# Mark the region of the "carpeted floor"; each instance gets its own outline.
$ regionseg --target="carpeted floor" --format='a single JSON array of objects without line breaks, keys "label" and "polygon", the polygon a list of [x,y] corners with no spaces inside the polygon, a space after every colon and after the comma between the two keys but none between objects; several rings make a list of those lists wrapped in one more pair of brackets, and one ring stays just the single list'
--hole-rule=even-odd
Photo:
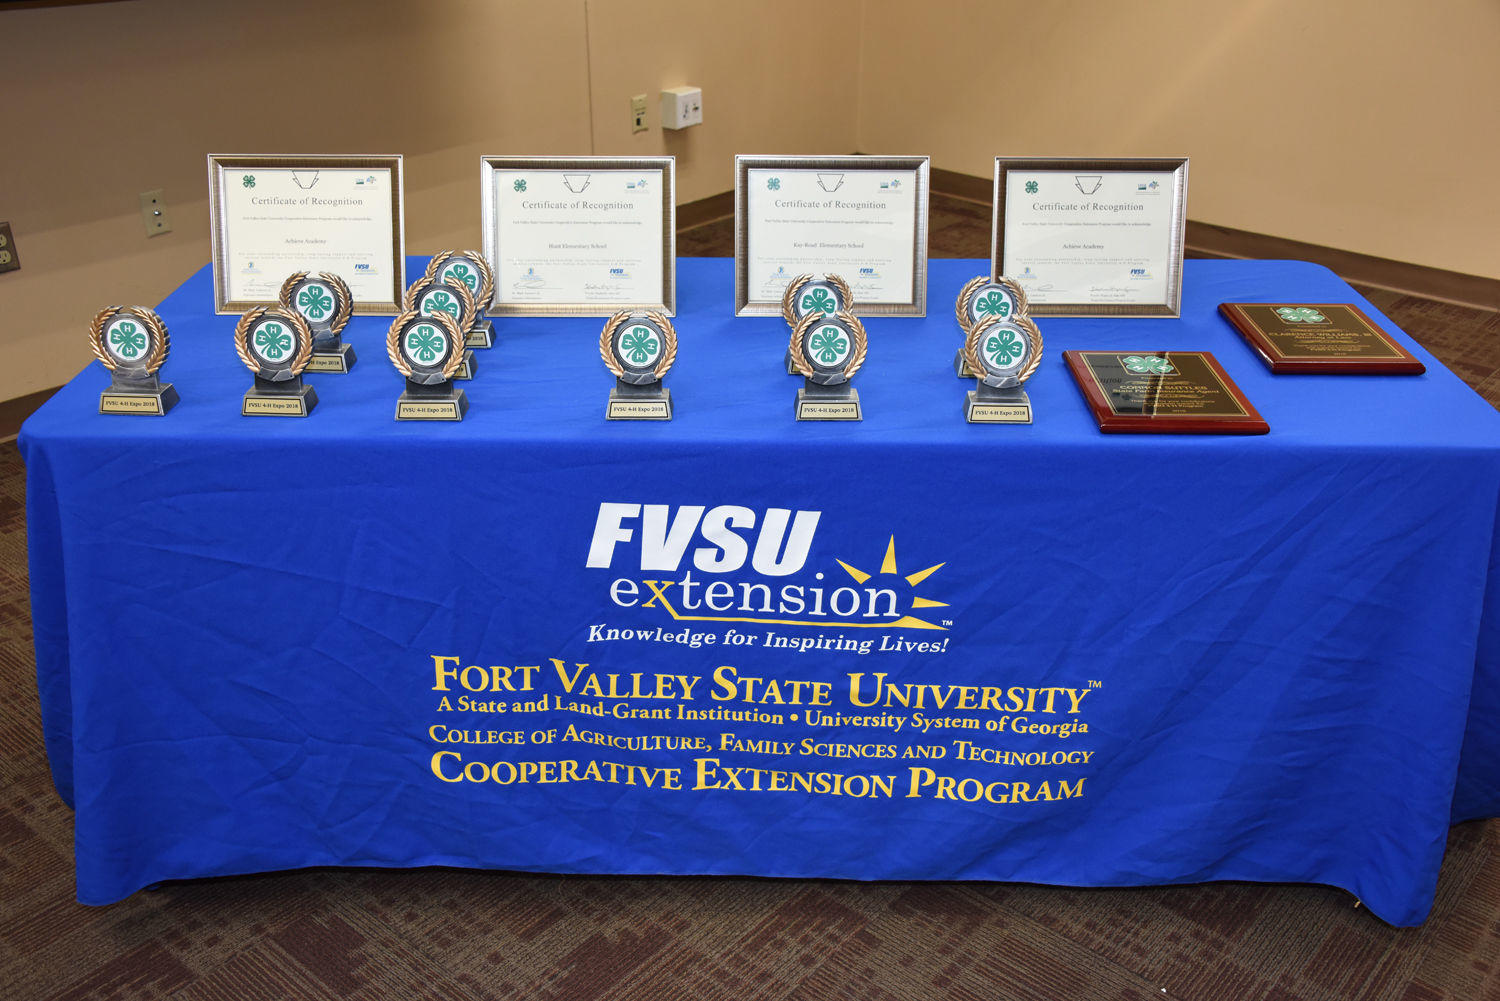
[{"label": "carpeted floor", "polygon": [[[0,1001],[86,998],[254,1001],[258,999],[827,998],[873,1001],[934,997],[968,999],[1279,1001],[1334,999],[1425,1001],[1500,999],[1500,821],[1468,823],[1452,829],[1433,914],[1421,929],[1392,929],[1365,913],[1346,892],[1321,887],[1221,884],[1138,890],[1075,890],[1004,884],[873,884],[777,880],[553,877],[452,870],[377,871],[319,870],[170,884],[108,908],[85,908],[73,900],[71,814],[53,792],[43,752],[32,657],[24,533],[24,470],[12,445],[0,449]],[[1490,400],[1500,407],[1500,315],[1364,288],[1360,291]],[[933,256],[984,257],[988,254],[989,208],[934,195],[931,231]],[[681,255],[731,255],[733,222],[725,219],[681,234]]]}]

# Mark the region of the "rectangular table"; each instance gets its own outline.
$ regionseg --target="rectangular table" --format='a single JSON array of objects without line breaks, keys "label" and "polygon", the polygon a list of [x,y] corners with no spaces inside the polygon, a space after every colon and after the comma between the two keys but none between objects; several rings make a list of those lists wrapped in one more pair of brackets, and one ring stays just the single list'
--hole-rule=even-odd
[{"label": "rectangular table", "polygon": [[[870,319],[861,424],[794,423],[795,380],[781,370],[788,331],[778,318],[733,318],[731,261],[683,259],[672,423],[604,422],[611,379],[599,361],[597,319],[505,319],[467,389],[473,406],[461,425],[393,421],[401,381],[384,356],[384,321],[357,317],[347,333],[360,355],[351,374],[311,376],[321,401],[309,419],[241,418],[238,399],[251,382],[230,344],[234,318],[214,316],[207,268],[161,304],[174,346],[165,373],[183,399],[164,419],[97,416],[107,373],[91,364],[23,428],[38,676],[49,757],[60,794],[75,806],[78,899],[107,904],[158,880],[320,865],[453,865],[579,873],[681,873],[1135,885],[1220,879],[1324,882],[1349,889],[1389,923],[1418,924],[1429,910],[1449,823],[1500,809],[1500,658],[1493,544],[1500,484],[1500,415],[1324,268],[1302,263],[1188,261],[1182,319],[1042,319],[1047,354],[1029,386],[1032,426],[966,426],[950,302],[981,261],[933,261],[927,318]],[[1211,350],[1271,425],[1265,437],[1100,435],[1060,358],[1062,349]],[[1421,377],[1272,376],[1214,309],[1223,301],[1356,301],[1429,366]]]}]

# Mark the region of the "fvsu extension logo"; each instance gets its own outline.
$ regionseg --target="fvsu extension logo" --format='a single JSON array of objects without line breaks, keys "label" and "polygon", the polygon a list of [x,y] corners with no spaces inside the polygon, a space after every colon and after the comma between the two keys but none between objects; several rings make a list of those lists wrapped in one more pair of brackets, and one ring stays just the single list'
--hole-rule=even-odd
[{"label": "fvsu extension logo", "polygon": [[616,572],[608,584],[608,598],[615,607],[647,610],[679,622],[746,623],[787,626],[943,630],[951,623],[932,612],[949,604],[917,593],[945,562],[905,573],[898,567],[895,536],[889,537],[878,570],[862,570],[879,550],[879,543],[849,556],[859,564],[836,558],[826,570],[807,566],[824,512],[779,508],[755,509],[733,505],[706,506],[605,502],[600,504],[587,555],[586,568]]}]

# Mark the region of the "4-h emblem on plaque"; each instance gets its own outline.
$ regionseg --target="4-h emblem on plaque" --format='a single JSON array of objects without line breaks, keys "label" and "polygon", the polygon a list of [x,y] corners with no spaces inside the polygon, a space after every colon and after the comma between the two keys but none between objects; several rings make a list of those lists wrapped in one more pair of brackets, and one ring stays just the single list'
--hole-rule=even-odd
[{"label": "4-h emblem on plaque", "polygon": [[357,360],[352,345],[342,342],[341,335],[353,312],[352,294],[343,279],[329,271],[313,274],[304,271],[292,274],[282,285],[279,296],[281,309],[295,311],[303,317],[313,335],[313,354],[307,366],[307,372],[347,373]]},{"label": "4-h emblem on plaque", "polygon": [[169,351],[170,343],[166,325],[152,309],[135,306],[109,306],[96,314],[89,328],[90,348],[112,375],[111,386],[101,394],[99,413],[107,414],[163,415],[178,402],[178,395],[173,385],[160,382],[157,374]]},{"label": "4-h emblem on plaque", "polygon": [[600,355],[609,371],[616,376],[616,386],[611,390],[606,412],[607,419],[670,420],[672,416],[672,402],[670,390],[661,385],[661,380],[675,361],[679,344],[675,329],[665,315],[659,312],[622,310],[611,316],[602,330],[599,345]]},{"label": "4-h emblem on plaque", "polygon": [[859,319],[846,309],[833,314],[807,313],[793,328],[790,349],[795,370],[804,377],[804,386],[797,391],[795,406],[796,420],[863,420],[858,393],[849,382],[864,363],[867,351],[866,331]]},{"label": "4-h emblem on plaque", "polygon": [[[478,318],[478,307],[475,299],[464,282],[452,283],[428,274],[414,283],[405,294],[404,307],[426,317],[442,312],[451,316],[465,334],[463,341],[467,344],[467,333]],[[461,361],[453,377],[456,381],[473,379],[476,367],[474,352],[461,346]]]},{"label": "4-h emblem on plaque", "polygon": [[1122,366],[1128,371],[1134,374],[1159,375],[1171,375],[1176,373],[1176,369],[1166,358],[1155,355],[1129,355],[1120,359]]},{"label": "4-h emblem on plaque", "polygon": [[387,336],[387,352],[394,366],[406,378],[406,388],[399,398],[396,413],[396,420],[431,420],[460,421],[468,409],[467,397],[463,390],[454,387],[453,380],[463,362],[465,330],[455,317],[445,309],[435,309],[429,314],[420,313],[414,306],[410,305],[392,323]]},{"label": "4-h emblem on plaque", "polygon": [[1275,310],[1279,318],[1288,323],[1314,323],[1319,324],[1328,322],[1326,316],[1318,310],[1311,307],[1281,307]]},{"label": "4-h emblem on plaque", "polygon": [[312,386],[303,383],[302,374],[307,368],[313,352],[313,334],[308,324],[297,310],[279,307],[255,307],[245,313],[237,323],[234,334],[236,351],[243,363],[255,374],[254,385],[245,393],[242,403],[242,415],[307,416],[317,404],[317,395]]},{"label": "4-h emblem on plaque", "polygon": [[972,423],[1031,423],[1032,417],[1029,399],[1021,387],[1037,369],[1042,358],[1043,346],[1040,331],[1029,317],[1023,315],[1003,320],[989,315],[969,328],[963,352],[967,366],[978,373],[976,389],[967,393],[964,408],[966,420]]},{"label": "4-h emblem on plaque", "polygon": [[[1006,321],[1028,316],[1028,303],[1026,294],[1020,285],[1011,278],[979,276],[966,283],[960,291],[955,303],[955,317],[966,338],[975,325],[987,319]],[[955,374],[961,378],[978,378],[980,373],[969,368],[965,356],[965,349],[961,347],[955,357]]]},{"label": "4-h emblem on plaque", "polygon": [[466,332],[466,346],[488,348],[493,345],[493,324],[486,314],[492,301],[494,289],[493,272],[484,257],[476,251],[446,251],[433,256],[424,275],[429,280],[462,285],[468,289],[475,302],[475,319]]},{"label": "4-h emblem on plaque", "polygon": [[[840,312],[852,312],[854,306],[852,292],[848,284],[838,275],[826,274],[819,278],[810,274],[796,276],[788,285],[782,297],[782,316],[790,328],[794,328],[803,317],[812,313],[822,313],[830,316]],[[789,349],[785,359],[787,375],[798,374]]]}]

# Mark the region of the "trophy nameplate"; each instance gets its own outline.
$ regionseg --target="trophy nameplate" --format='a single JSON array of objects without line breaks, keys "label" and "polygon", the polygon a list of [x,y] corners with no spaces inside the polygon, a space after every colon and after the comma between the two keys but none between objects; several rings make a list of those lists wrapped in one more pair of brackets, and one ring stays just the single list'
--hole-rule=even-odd
[{"label": "trophy nameplate", "polygon": [[95,315],[88,332],[92,351],[111,373],[111,386],[100,394],[99,413],[162,416],[180,400],[173,384],[160,382],[157,374],[171,348],[167,327],[152,309],[136,306],[109,306]]},{"label": "trophy nameplate", "polygon": [[463,361],[465,329],[451,313],[440,309],[426,316],[409,307],[393,321],[387,336],[387,352],[394,366],[406,378],[406,389],[399,397],[395,416],[397,420],[461,421],[469,407],[465,392],[453,385],[453,380]]},{"label": "trophy nameplate", "polygon": [[611,420],[671,420],[673,413],[671,392],[662,385],[662,379],[675,361],[679,344],[674,327],[662,312],[648,310],[621,310],[609,318],[602,331],[599,344],[600,355],[606,366],[616,378],[616,386],[611,390],[605,416]]},{"label": "trophy nameplate", "polygon": [[1043,349],[1040,331],[1030,317],[1012,314],[1013,318],[1003,320],[994,315],[987,315],[969,328],[963,352],[966,366],[978,372],[976,389],[967,392],[964,406],[965,419],[970,423],[1032,423],[1032,412],[1029,399],[1022,387],[1040,365]]},{"label": "trophy nameplate", "polygon": [[352,346],[342,341],[341,335],[353,311],[353,297],[346,283],[337,275],[330,272],[311,273],[303,271],[292,274],[283,284],[278,297],[282,309],[295,311],[303,317],[313,335],[313,352],[306,368],[307,372],[348,373],[357,359]]},{"label": "trophy nameplate", "polygon": [[1218,310],[1234,326],[1274,374],[1422,374],[1426,367],[1353,304],[1221,303]]},{"label": "trophy nameplate", "polygon": [[796,371],[804,377],[804,386],[797,391],[795,402],[796,420],[863,420],[859,395],[849,382],[865,361],[867,350],[866,333],[860,320],[847,310],[835,314],[809,313],[800,320],[792,332],[790,347]]},{"label": "trophy nameplate", "polygon": [[466,332],[466,347],[490,348],[493,344],[493,324],[486,314],[492,302],[494,291],[493,273],[483,255],[475,251],[446,251],[433,256],[424,275],[429,279],[466,286],[475,300],[475,319]]},{"label": "trophy nameplate", "polygon": [[[449,314],[465,334],[465,342],[478,314],[476,301],[465,283],[444,281],[432,276],[425,276],[412,284],[405,294],[403,306],[407,309],[423,316],[430,316],[440,312]],[[472,380],[476,367],[473,351],[465,347],[461,352],[460,361],[451,378],[458,380]]]},{"label": "trophy nameplate", "polygon": [[1078,384],[1102,431],[1109,433],[1170,433],[1265,434],[1269,426],[1210,353],[1198,351],[1132,352],[1071,350],[1063,352],[1064,360]]},{"label": "trophy nameplate", "polygon": [[242,399],[242,415],[301,417],[308,416],[317,404],[317,396],[313,387],[304,383],[302,378],[312,354],[313,335],[307,323],[296,310],[275,306],[252,308],[243,315],[236,325],[234,336],[236,351],[241,360],[254,374],[254,384]]},{"label": "trophy nameplate", "polygon": [[[967,343],[968,336],[975,325],[988,318],[1009,320],[1028,315],[1028,303],[1025,292],[1017,282],[1007,277],[994,278],[978,275],[963,286],[955,302],[955,317]],[[982,373],[969,369],[966,357],[966,346],[961,346],[955,355],[954,366],[956,375],[962,379],[979,378]]]},{"label": "trophy nameplate", "polygon": [[[794,329],[803,317],[816,312],[831,316],[842,311],[853,312],[854,305],[852,291],[844,278],[834,274],[826,274],[819,278],[810,274],[798,275],[788,284],[782,298],[781,315],[790,328]],[[797,371],[789,348],[784,358],[787,375],[796,375]]]}]

